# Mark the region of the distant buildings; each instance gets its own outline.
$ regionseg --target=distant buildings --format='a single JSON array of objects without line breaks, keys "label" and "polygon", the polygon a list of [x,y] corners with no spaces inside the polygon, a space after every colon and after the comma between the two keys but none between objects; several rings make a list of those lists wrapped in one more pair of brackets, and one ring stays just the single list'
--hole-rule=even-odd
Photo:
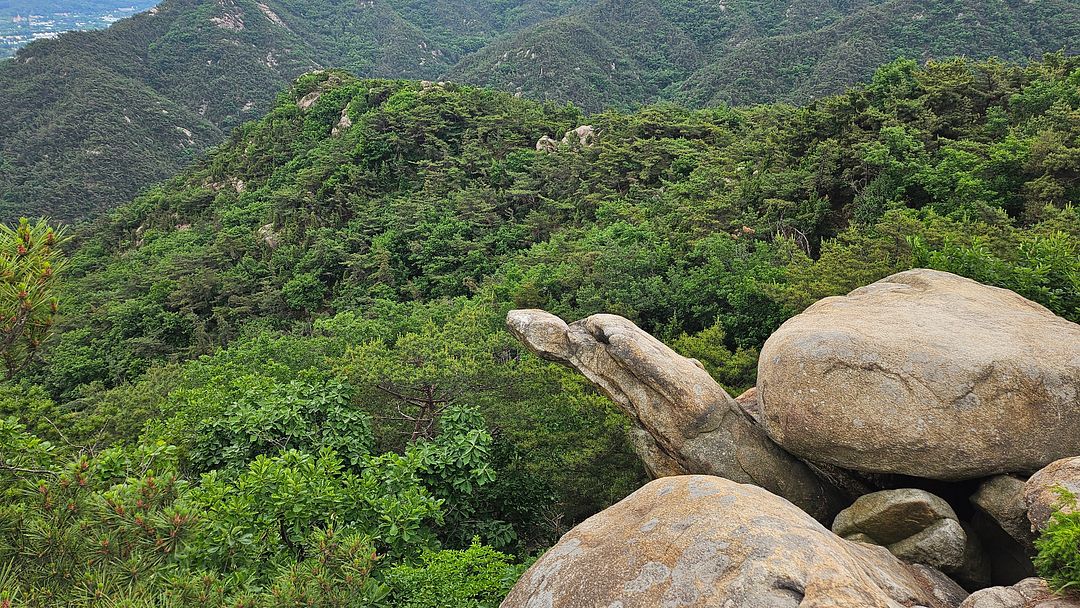
[{"label": "distant buildings", "polygon": [[132,0],[117,0],[117,6],[109,9],[89,10],[68,9],[64,11],[44,15],[28,14],[0,15],[0,60],[14,56],[18,49],[35,40],[55,38],[65,31],[79,31],[104,28],[122,19],[151,8],[156,4],[156,0],[136,0],[133,5]]}]

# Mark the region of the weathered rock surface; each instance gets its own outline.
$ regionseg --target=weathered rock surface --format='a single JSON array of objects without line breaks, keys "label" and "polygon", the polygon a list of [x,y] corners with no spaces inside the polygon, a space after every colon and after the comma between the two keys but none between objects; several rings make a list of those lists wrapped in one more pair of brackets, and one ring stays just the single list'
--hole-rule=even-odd
[{"label": "weathered rock surface", "polygon": [[715,477],[687,476],[655,480],[619,503],[575,527],[527,571],[503,603],[502,608],[671,607],[777,608],[814,607],[847,608],[956,607],[967,595],[950,580],[932,569],[904,564],[882,548],[842,540],[788,502],[760,488]]},{"label": "weathered rock surface", "polygon": [[353,123],[348,114],[348,107],[346,106],[342,111],[340,115],[339,120],[332,129],[331,134],[333,136],[338,136],[346,130],[352,127]]},{"label": "weathered rock surface", "polygon": [[309,93],[299,100],[297,104],[299,108],[305,110],[311,108],[320,98],[322,94],[323,90],[317,90]]},{"label": "weathered rock surface", "polygon": [[986,286],[948,273],[929,270],[913,270],[897,274],[843,296],[823,299],[787,322],[764,344],[759,363],[758,388],[768,434],[796,456],[859,471],[901,474],[943,480],[963,480],[1010,472],[1032,472],[1059,458],[1080,453],[1080,326],[1053,315],[1049,310],[1010,291]]},{"label": "weathered rock surface", "polygon": [[878,544],[887,545],[899,542],[923,531],[942,520],[958,521],[954,510],[947,502],[939,497],[920,489],[896,489],[877,492],[863,496],[837,515],[832,526],[834,532],[843,537],[860,532],[874,539]]},{"label": "weathered rock surface", "polygon": [[974,588],[989,582],[990,570],[977,539],[970,537],[951,506],[940,497],[919,489],[899,489],[876,492],[862,496],[835,518],[832,528],[836,534],[849,540],[885,546],[893,555],[905,561],[927,565],[952,575],[967,586]]},{"label": "weathered rock surface", "polygon": [[540,357],[568,365],[580,371],[625,411],[635,425],[633,436],[636,449],[653,477],[688,474],[716,475],[739,482],[756,484],[791,501],[818,519],[827,520],[842,506],[838,493],[803,463],[774,444],[759,425],[737,405],[698,362],[679,355],[625,318],[612,315],[596,315],[569,325],[554,315],[538,310],[511,310],[506,321],[511,332]]},{"label": "weathered rock surface", "polygon": [[757,398],[757,388],[753,387],[743,393],[737,397],[735,397],[735,401],[744,412],[759,424],[763,424],[761,408]]},{"label": "weathered rock surface", "polygon": [[1071,512],[1077,508],[1075,504],[1064,503],[1057,490],[1062,489],[1080,497],[1080,456],[1061,459],[1052,463],[1031,476],[1025,484],[1024,499],[1027,509],[1027,516],[1033,530],[1044,530],[1054,512],[1060,507],[1063,512]]},{"label": "weathered rock surface", "polygon": [[584,147],[590,147],[594,145],[597,137],[596,130],[591,125],[584,125],[576,128],[565,133],[562,143],[568,145],[578,145]]},{"label": "weathered rock surface", "polygon": [[961,604],[961,608],[1080,608],[1080,599],[1075,596],[1057,596],[1050,592],[1045,582],[1039,578],[1027,578],[1010,587],[994,587],[983,589],[972,594]]},{"label": "weathered rock surface", "polygon": [[555,152],[558,150],[559,142],[552,138],[544,134],[537,142],[536,147],[537,152]]},{"label": "weathered rock surface", "polygon": [[970,499],[973,505],[988,516],[1004,531],[1025,549],[1030,554],[1034,553],[1033,543],[1035,536],[1031,530],[1031,525],[1027,517],[1028,509],[1024,499],[1026,485],[1024,481],[1009,475],[998,475],[984,481]]}]

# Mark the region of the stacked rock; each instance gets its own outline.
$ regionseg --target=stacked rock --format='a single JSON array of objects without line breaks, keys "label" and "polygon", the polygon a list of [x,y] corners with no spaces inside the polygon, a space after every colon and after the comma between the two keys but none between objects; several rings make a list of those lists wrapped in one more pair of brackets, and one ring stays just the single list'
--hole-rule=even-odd
[{"label": "stacked rock", "polygon": [[776,330],[760,352],[757,389],[734,400],[693,360],[682,357],[624,318],[601,314],[570,324],[538,309],[510,312],[509,330],[539,356],[576,368],[608,395],[632,419],[634,448],[657,481],[575,528],[533,566],[504,603],[504,607],[761,606],[972,606],[980,608],[1080,605],[1051,595],[1032,576],[1033,539],[1060,503],[1060,489],[1080,491],[1080,327],[1015,293],[938,271],[913,270],[817,303]]}]

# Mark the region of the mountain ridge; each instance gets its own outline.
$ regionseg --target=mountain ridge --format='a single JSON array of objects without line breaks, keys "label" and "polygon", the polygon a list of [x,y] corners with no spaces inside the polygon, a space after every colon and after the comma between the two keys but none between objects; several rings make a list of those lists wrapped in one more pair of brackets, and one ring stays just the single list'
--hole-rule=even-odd
[{"label": "mountain ridge", "polygon": [[[867,78],[875,67],[906,53],[924,58],[962,54],[981,56],[1018,49],[1013,59],[1031,58],[1043,52],[1080,49],[1080,7],[1064,0],[1037,3],[969,0],[955,5],[929,0],[789,0],[784,2],[679,0],[622,3],[609,0],[457,0],[451,1],[377,0],[349,3],[284,0],[167,0],[155,8],[102,31],[65,34],[58,39],[31,44],[10,61],[0,63],[0,101],[10,116],[0,127],[0,214],[9,219],[21,215],[44,215],[77,222],[128,200],[138,191],[175,173],[237,126],[268,111],[278,91],[299,74],[326,67],[341,68],[362,76],[458,81],[503,89],[541,100],[575,103],[588,111],[668,100],[693,106],[781,101],[798,102],[835,92]],[[932,11],[935,30],[910,25],[912,16]],[[915,52],[936,39],[929,53]]]}]

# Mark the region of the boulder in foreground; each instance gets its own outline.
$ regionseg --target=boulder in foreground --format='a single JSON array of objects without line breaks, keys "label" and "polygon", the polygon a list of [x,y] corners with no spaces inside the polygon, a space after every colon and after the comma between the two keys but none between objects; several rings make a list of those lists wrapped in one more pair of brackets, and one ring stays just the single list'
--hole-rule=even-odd
[{"label": "boulder in foreground", "polygon": [[1048,588],[1044,580],[1037,578],[1027,578],[1010,587],[992,587],[975,592],[961,604],[961,608],[1080,608],[1080,597],[1073,595],[1059,596],[1052,593]]},{"label": "boulder in foreground", "polygon": [[679,476],[652,481],[626,499],[575,527],[526,572],[501,606],[505,608],[578,608],[589,607],[652,608],[660,606],[747,608],[790,608],[813,606],[843,608],[957,607],[967,593],[934,569],[904,564],[883,548],[848,541],[838,537],[791,503],[758,487],[709,476]]},{"label": "boulder in foreground", "polygon": [[1080,454],[1080,326],[1012,292],[939,271],[921,269],[902,272],[842,296],[823,299],[784,324],[766,342],[759,361],[758,389],[767,431],[774,440],[796,456],[863,472],[894,473],[943,480],[964,480],[1011,472],[1030,473],[1060,458]]}]

